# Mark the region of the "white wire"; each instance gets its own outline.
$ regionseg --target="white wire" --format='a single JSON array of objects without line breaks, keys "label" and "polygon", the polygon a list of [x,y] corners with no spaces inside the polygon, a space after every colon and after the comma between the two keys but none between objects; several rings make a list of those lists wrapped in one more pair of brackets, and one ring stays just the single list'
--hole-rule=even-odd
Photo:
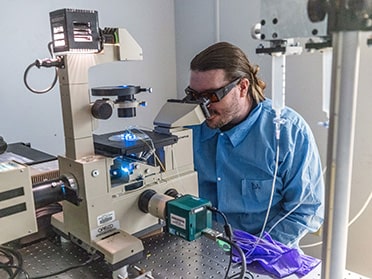
[{"label": "white wire", "polygon": [[[151,149],[151,152],[160,166],[164,173],[166,171],[166,167],[163,164],[160,159],[157,155],[155,151],[156,151],[153,141],[150,136],[148,136],[142,129],[150,130],[146,127],[140,128],[137,126],[131,126],[126,129],[126,130],[130,131],[134,130],[148,137],[148,139],[139,139],[143,142]],[[172,160],[174,164],[174,168],[176,171],[176,177],[180,179],[180,175],[179,170],[177,166],[177,162],[175,154],[175,151],[172,144],[171,150],[172,152]],[[171,185],[175,185],[173,180],[171,180],[167,182],[171,184]],[[148,143],[148,140],[151,144],[151,147]]]},{"label": "white wire", "polygon": [[252,254],[259,243],[261,241],[263,241],[262,237],[264,233],[268,220],[274,195],[277,176],[279,165],[279,138],[276,138],[277,143],[276,148],[276,153],[275,164],[274,175],[271,190],[270,198],[269,202],[268,207],[262,228],[257,240],[256,241],[254,245],[249,254],[246,255],[246,258],[250,256]]},{"label": "white wire", "polygon": [[311,243],[313,244],[300,245],[300,248],[310,248],[318,246],[322,244],[322,241],[318,241],[320,242]]},{"label": "white wire", "polygon": [[[282,217],[272,226],[268,232],[270,235],[270,233],[277,225],[291,214],[301,205],[302,205],[307,198],[311,193],[311,190],[296,206],[289,211]],[[326,167],[325,167],[322,172],[322,176],[324,176],[326,169]],[[321,178],[320,176],[316,183],[317,184],[318,184]],[[319,243],[314,243],[314,247],[315,246],[319,245]],[[306,247],[300,246],[300,248],[304,248]],[[313,245],[312,243],[311,245]],[[310,245],[309,247],[311,247]],[[321,242],[320,243],[321,245]]]},{"label": "white wire", "polygon": [[274,195],[276,180],[277,180],[277,176],[279,164],[279,140],[277,140],[276,152],[275,167],[273,180],[271,190],[270,198],[268,206],[268,210],[267,210],[265,218],[260,234],[259,238],[262,238],[262,236],[266,227],[268,220]]},{"label": "white wire", "polygon": [[[273,229],[275,227],[283,220],[289,216],[292,213],[301,205],[303,204],[303,203],[310,194],[312,192],[310,191],[297,205],[288,212],[274,224],[268,232],[270,235],[270,233]],[[326,167],[325,167],[322,172],[322,176],[324,176],[326,169]],[[318,184],[321,178],[319,176],[319,178],[315,184]]]},{"label": "white wire", "polygon": [[[151,155],[155,155],[154,156],[156,160],[159,164],[161,169],[165,172],[165,168],[161,161],[159,157],[157,156],[155,147],[153,141],[150,136],[149,136],[141,129],[137,127],[131,126],[124,130],[131,132],[133,130],[137,131],[137,132],[142,134],[149,138],[147,140],[146,138],[144,139],[140,138],[139,140],[140,140],[147,145],[150,149]],[[151,145],[148,143],[149,141],[151,144]]]},{"label": "white wire", "polygon": [[[371,191],[368,197],[363,205],[359,211],[354,217],[354,218],[349,221],[348,226],[349,227],[362,215],[369,204],[372,198],[372,191]],[[319,242],[311,243],[312,244],[301,245],[300,248],[309,248],[321,245],[324,242],[320,241]]]},{"label": "white wire", "polygon": [[[276,122],[280,125],[276,125],[276,132],[275,134],[277,142],[276,150],[275,167],[274,174],[271,191],[269,203],[264,222],[261,231],[257,240],[254,246],[251,251],[247,256],[251,255],[261,240],[267,224],[270,212],[271,207],[273,200],[275,187],[279,165],[279,158],[280,150],[279,145],[280,133],[280,129],[281,119],[280,122]],[[311,191],[309,191],[307,195],[298,203],[297,202],[296,206],[289,211],[275,223],[274,224],[267,233],[270,234],[273,229],[282,221],[295,211],[300,205],[302,205],[307,198],[311,193]],[[316,185],[324,175],[326,168],[323,169],[322,176],[317,180]]]},{"label": "white wire", "polygon": [[311,193],[310,191],[298,204],[289,211],[282,217],[272,226],[268,232],[270,234],[273,229],[282,221],[286,218],[292,213],[301,205],[302,205],[302,204]]},{"label": "white wire", "polygon": [[348,226],[351,226],[362,214],[365,210],[369,204],[372,198],[372,191],[371,191],[366,201],[360,210],[354,217],[353,219],[349,221]]}]

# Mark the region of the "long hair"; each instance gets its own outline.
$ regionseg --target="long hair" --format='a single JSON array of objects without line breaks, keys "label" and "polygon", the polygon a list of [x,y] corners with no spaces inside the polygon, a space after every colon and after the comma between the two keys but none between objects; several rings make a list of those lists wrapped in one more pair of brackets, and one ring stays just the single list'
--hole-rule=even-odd
[{"label": "long hair", "polygon": [[190,64],[190,70],[195,71],[205,71],[217,69],[221,69],[225,71],[226,78],[230,81],[232,81],[238,78],[247,78],[250,83],[248,94],[252,97],[253,101],[257,104],[265,99],[264,92],[266,85],[258,76],[259,67],[256,65],[251,65],[245,53],[238,47],[227,42],[220,42],[210,46],[195,56]]}]

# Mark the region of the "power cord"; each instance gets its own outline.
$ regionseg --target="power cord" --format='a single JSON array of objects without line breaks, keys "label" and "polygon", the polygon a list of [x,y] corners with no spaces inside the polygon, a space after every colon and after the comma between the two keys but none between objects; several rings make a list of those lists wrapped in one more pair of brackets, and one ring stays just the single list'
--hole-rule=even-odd
[{"label": "power cord", "polygon": [[[27,89],[34,93],[39,94],[47,93],[48,92],[54,87],[58,80],[58,75],[57,68],[61,68],[64,67],[64,63],[62,58],[60,57],[54,57],[54,55],[52,49],[52,43],[51,41],[48,45],[49,52],[52,57],[53,58],[39,59],[35,60],[35,62],[31,63],[25,70],[23,78],[24,83]],[[32,88],[29,84],[27,79],[29,71],[34,67],[38,67],[36,68],[45,67],[55,67],[55,72],[53,80],[51,85],[43,90],[39,90]]]},{"label": "power cord", "polygon": [[81,264],[71,266],[60,271],[54,273],[33,277],[31,277],[27,271],[23,267],[23,259],[21,254],[16,250],[12,248],[4,246],[0,246],[0,259],[3,259],[0,262],[0,270],[3,269],[7,273],[9,277],[8,279],[14,279],[19,277],[19,275],[23,274],[25,279],[39,279],[46,278],[58,275],[74,269],[86,266],[95,261],[102,259],[102,256],[96,253],[91,255],[88,260]]},{"label": "power cord", "polygon": [[12,248],[4,246],[0,246],[0,269],[2,269],[9,275],[9,279],[13,279],[17,277],[20,273],[24,273],[27,279],[29,278],[28,274],[23,269],[23,260],[22,256],[19,252]]},{"label": "power cord", "polygon": [[[225,233],[229,240],[230,241],[232,241],[232,229],[229,223],[225,214],[214,207],[208,207],[208,209],[215,213],[219,214],[223,219],[224,221],[224,229]],[[232,262],[232,249],[229,250],[230,256],[226,274],[225,275],[224,279],[227,279],[228,274],[231,268]]]},{"label": "power cord", "polygon": [[[241,270],[240,274],[238,278],[244,279],[247,271],[246,268],[246,260],[244,252],[242,250],[235,242],[231,241],[227,238],[220,236],[216,238],[218,239],[225,242],[235,248],[235,249],[239,254],[239,256],[241,260]],[[232,277],[228,277],[228,274],[230,270],[231,264],[232,253],[232,249],[230,249],[230,261],[228,270],[227,270],[225,278],[234,278],[238,275],[233,275]]]},{"label": "power cord", "polygon": [[66,272],[71,270],[86,266],[97,260],[100,260],[102,257],[100,255],[96,254],[92,254],[88,259],[88,260],[81,264],[76,265],[72,266],[69,267],[57,272],[45,275],[35,277],[31,277],[28,279],[39,279],[46,278],[58,275]]},{"label": "power cord", "polygon": [[[246,273],[253,279],[253,275],[246,269],[246,257],[244,253],[240,247],[231,239],[233,234],[231,226],[228,221],[226,216],[223,212],[212,206],[209,206],[206,208],[214,213],[219,214],[223,218],[224,222],[224,231],[227,237],[223,237],[222,233],[220,233],[211,229],[205,229],[203,232],[204,235],[211,239],[215,241],[221,241],[228,244],[230,246],[229,253],[230,257],[226,273],[224,279],[231,279],[238,278],[242,279],[246,278]],[[230,269],[231,271],[233,253],[232,250],[232,246],[237,251],[241,260],[241,269],[240,273],[233,275],[229,277]]]}]

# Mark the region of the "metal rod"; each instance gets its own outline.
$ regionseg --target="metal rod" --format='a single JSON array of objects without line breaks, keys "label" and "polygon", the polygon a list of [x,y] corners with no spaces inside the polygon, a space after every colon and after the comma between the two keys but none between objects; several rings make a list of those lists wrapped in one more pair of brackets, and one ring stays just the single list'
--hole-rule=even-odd
[{"label": "metal rod", "polygon": [[327,164],[326,195],[326,206],[325,219],[322,256],[323,260],[322,269],[322,279],[335,279],[344,278],[344,274],[346,263],[346,258],[348,234],[348,227],[351,181],[355,125],[356,106],[359,69],[359,61],[360,51],[359,47],[360,35],[359,31],[349,31],[345,32],[333,32],[333,58],[331,103],[330,114],[330,123],[328,139]]}]

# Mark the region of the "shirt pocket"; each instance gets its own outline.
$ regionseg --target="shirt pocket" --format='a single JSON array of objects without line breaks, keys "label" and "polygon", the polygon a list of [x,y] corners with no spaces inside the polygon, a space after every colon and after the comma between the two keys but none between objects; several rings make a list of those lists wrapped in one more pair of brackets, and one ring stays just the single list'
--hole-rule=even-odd
[{"label": "shirt pocket", "polygon": [[[266,210],[271,196],[272,189],[273,183],[273,179],[267,179],[263,180],[255,179],[242,179],[241,185],[242,189],[242,194],[244,202],[246,208],[253,209],[259,211]],[[279,195],[278,193],[282,186],[279,180],[276,180],[276,182],[273,199]]]}]

